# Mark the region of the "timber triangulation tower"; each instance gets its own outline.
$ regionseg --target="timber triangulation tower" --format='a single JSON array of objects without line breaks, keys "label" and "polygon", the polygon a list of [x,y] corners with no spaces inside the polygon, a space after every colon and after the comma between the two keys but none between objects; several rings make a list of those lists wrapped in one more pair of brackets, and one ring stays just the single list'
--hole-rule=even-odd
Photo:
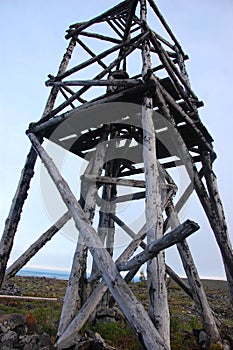
[{"label": "timber triangulation tower", "polygon": [[[210,307],[186,238],[199,229],[199,225],[191,220],[181,221],[180,212],[191,195],[196,192],[213,232],[220,250],[229,288],[230,299],[233,306],[233,254],[213,166],[216,156],[213,146],[213,139],[199,117],[199,109],[203,104],[192,89],[184,63],[188,58],[153,0],[127,0],[92,19],[70,25],[66,35],[68,45],[61,62],[56,76],[50,75],[46,84],[51,90],[41,119],[29,125],[27,135],[32,143],[5,226],[0,245],[0,284],[5,283],[23,267],[69,220],[73,220],[79,234],[57,333],[57,349],[64,349],[76,344],[78,334],[88,319],[98,311],[111,309],[115,305],[120,308],[139,341],[145,349],[152,350],[170,349],[169,307],[167,293],[167,276],[176,281],[193,300],[204,330],[213,344],[221,341],[216,320]],[[67,207],[67,212],[10,266],[6,269],[23,207],[27,197],[36,161],[39,156]],[[86,168],[80,179],[81,183],[80,197],[76,198],[54,161],[42,144],[45,138],[86,161]],[[120,217],[119,204],[143,202],[145,222],[136,231]],[[147,264],[148,310],[147,312],[128,286],[143,264]],[[187,283],[178,276],[171,266],[166,265],[165,249],[176,244],[187,278]],[[178,184],[172,175],[174,169],[182,168],[188,174],[189,184],[177,201]],[[114,250],[117,232],[116,227],[120,227],[132,240],[116,258]],[[87,257],[90,253],[93,259],[91,275],[87,277]],[[127,189],[124,195],[118,193],[121,186]],[[94,218],[98,214],[98,225],[94,225]]]}]

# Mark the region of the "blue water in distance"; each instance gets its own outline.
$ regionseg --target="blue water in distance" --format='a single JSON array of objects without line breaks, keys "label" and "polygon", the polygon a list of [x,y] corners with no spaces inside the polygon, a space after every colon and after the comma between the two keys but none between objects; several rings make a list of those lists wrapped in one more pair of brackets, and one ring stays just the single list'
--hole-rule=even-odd
[{"label": "blue water in distance", "polygon": [[17,274],[17,276],[26,276],[39,277],[54,278],[58,279],[67,280],[69,279],[69,273],[68,271],[44,270],[29,269],[23,268],[25,269],[21,269]]},{"label": "blue water in distance", "polygon": [[[34,277],[38,277],[53,278],[64,280],[68,280],[69,278],[69,272],[67,271],[46,270],[41,270],[26,268],[22,268],[17,274],[17,276],[26,276],[30,277],[30,276]],[[135,276],[133,281],[135,282],[139,282],[139,277]]]}]

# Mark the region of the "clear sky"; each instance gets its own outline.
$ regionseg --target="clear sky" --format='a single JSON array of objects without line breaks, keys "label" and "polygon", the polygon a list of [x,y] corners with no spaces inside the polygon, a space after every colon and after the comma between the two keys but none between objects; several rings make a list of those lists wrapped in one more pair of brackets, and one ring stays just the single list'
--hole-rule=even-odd
[{"label": "clear sky", "polygon": [[[0,0],[1,55],[0,60],[1,73],[0,102],[1,134],[0,143],[1,168],[0,177],[0,226],[2,231],[19,178],[30,145],[25,132],[29,123],[38,120],[42,113],[49,91],[44,85],[48,73],[55,74],[67,44],[64,38],[65,31],[71,23],[83,21],[92,17],[117,4],[117,0],[102,0],[85,2],[78,0],[9,0]],[[232,239],[233,220],[232,215],[232,203],[233,193],[231,169],[233,139],[232,134],[232,100],[233,54],[232,45],[233,19],[233,0],[188,0],[160,0],[156,2],[190,58],[187,65],[193,89],[205,104],[200,113],[203,122],[207,126],[215,141],[214,145],[218,156],[214,165]],[[37,170],[16,237],[11,259],[13,260],[44,231],[51,225],[51,219],[48,214],[40,190],[40,164]],[[195,197],[187,208],[186,216],[199,222],[202,229],[189,240],[201,276],[224,276],[221,260],[212,233]],[[59,232],[56,237],[31,261],[30,265],[47,266],[54,268],[70,268],[75,243]],[[177,272],[183,274],[176,252],[172,248],[168,254],[168,262]]]}]

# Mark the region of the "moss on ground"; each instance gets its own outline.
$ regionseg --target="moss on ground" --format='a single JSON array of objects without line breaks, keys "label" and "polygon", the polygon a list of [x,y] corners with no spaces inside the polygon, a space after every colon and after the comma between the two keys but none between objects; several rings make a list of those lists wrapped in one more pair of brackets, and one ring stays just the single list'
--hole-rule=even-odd
[{"label": "moss on ground", "polygon": [[[27,315],[29,312],[36,318],[40,332],[45,332],[55,337],[67,283],[67,281],[55,279],[32,277],[15,277],[13,280],[18,286],[24,296],[32,296],[57,298],[57,301],[24,300],[16,299],[0,299],[0,313],[19,313]],[[168,294],[171,319],[171,344],[172,350],[182,349],[191,350],[198,349],[193,333],[193,329],[202,329],[201,323],[193,302],[174,282],[169,284]],[[105,339],[108,344],[113,346],[119,350],[141,350],[142,348],[138,343],[132,331],[125,321],[122,319],[114,323],[98,322],[94,324],[85,326],[83,333],[86,328],[98,333]],[[221,328],[229,327],[233,327],[233,317],[232,310],[229,303],[226,284],[210,281],[204,281],[208,299],[213,310],[217,315],[222,324]],[[131,283],[130,285],[137,298],[141,301],[146,309],[148,309],[148,301],[147,296],[146,281],[142,281],[137,283]],[[220,347],[212,346],[211,350],[220,350]]]}]

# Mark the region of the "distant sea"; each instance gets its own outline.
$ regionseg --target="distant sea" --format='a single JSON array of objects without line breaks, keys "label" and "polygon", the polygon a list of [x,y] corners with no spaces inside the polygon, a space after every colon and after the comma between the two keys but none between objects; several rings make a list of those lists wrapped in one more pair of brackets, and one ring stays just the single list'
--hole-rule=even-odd
[{"label": "distant sea", "polygon": [[[23,268],[17,274],[17,276],[30,276],[37,277],[54,278],[64,280],[68,280],[69,278],[69,271],[52,270],[50,269],[46,270],[46,269]],[[226,278],[224,277],[203,276],[201,279],[206,280],[213,280],[226,281]],[[135,276],[134,278],[134,282],[139,282],[140,280],[139,276]]]},{"label": "distant sea", "polygon": [[[17,276],[26,276],[30,277],[30,276],[34,277],[38,277],[53,278],[64,280],[68,280],[69,278],[69,271],[48,270],[43,269],[39,270],[40,269],[22,268],[17,274]],[[134,282],[139,282],[139,277],[137,276],[134,277]]]},{"label": "distant sea", "polygon": [[17,274],[17,276],[28,276],[39,277],[54,278],[58,279],[67,280],[69,279],[69,272],[67,271],[46,270],[44,270],[30,269],[22,268]]}]

